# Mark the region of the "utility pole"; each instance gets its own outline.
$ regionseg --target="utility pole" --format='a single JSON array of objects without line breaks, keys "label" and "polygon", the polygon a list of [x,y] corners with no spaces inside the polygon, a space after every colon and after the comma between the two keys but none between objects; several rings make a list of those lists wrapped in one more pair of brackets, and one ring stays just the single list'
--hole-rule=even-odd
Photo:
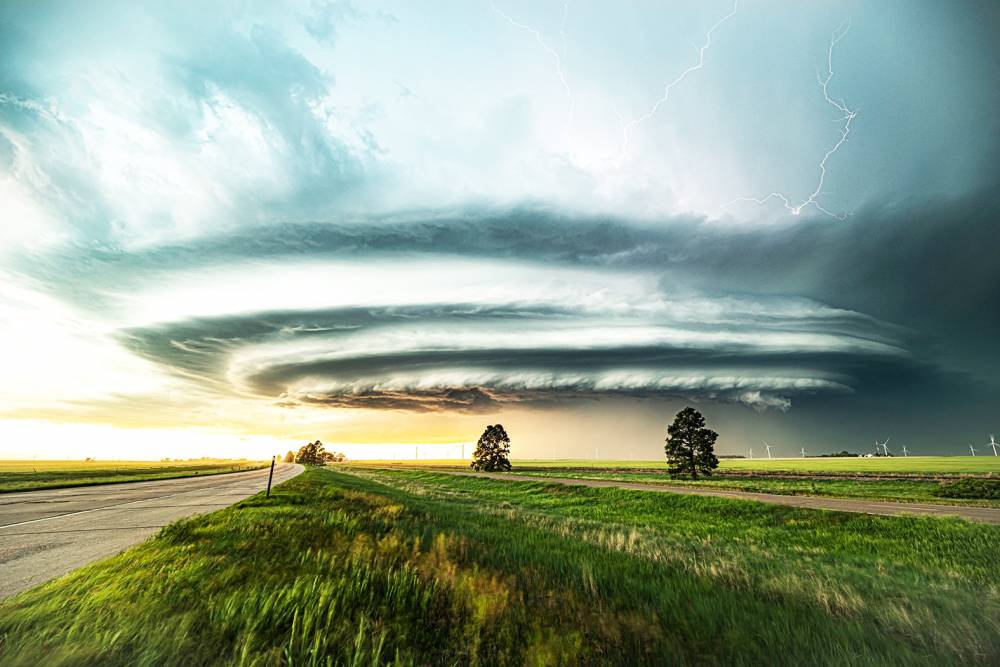
[{"label": "utility pole", "polygon": [[267,488],[266,497],[269,497],[271,488],[276,457],[272,456],[268,480]]}]

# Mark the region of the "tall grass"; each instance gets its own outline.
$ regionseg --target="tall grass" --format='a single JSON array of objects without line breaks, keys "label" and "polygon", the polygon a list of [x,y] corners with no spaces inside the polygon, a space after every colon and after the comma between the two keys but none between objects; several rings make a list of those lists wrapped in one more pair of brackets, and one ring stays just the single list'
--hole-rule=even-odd
[{"label": "tall grass", "polygon": [[891,518],[818,512],[720,499],[465,478],[415,471],[310,471],[276,488],[270,499],[257,496],[223,511],[175,523],[143,545],[0,604],[0,664],[276,665],[369,664],[995,664],[1000,652],[1000,600],[994,560],[1000,544],[1000,528],[942,519]]}]

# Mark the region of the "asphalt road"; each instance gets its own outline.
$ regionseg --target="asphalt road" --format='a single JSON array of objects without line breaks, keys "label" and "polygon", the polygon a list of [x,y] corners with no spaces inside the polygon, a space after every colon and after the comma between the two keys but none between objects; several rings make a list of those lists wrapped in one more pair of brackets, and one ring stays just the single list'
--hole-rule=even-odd
[{"label": "asphalt road", "polygon": [[[64,574],[93,561],[113,555],[145,539],[165,525],[182,518],[223,508],[265,489],[269,470],[264,470],[177,479],[0,494],[0,599],[4,598]],[[274,484],[295,476],[304,469],[297,464],[279,464],[274,471]]]},{"label": "asphalt road", "polygon": [[506,473],[474,473],[443,471],[434,471],[465,476],[478,476],[510,481],[524,481],[595,487],[608,487],[635,490],[733,498],[806,508],[883,515],[952,516],[980,523],[1000,524],[1000,509],[992,508],[936,504],[875,501],[809,496],[796,496],[690,487],[633,483],[626,482],[556,477],[544,477]]}]

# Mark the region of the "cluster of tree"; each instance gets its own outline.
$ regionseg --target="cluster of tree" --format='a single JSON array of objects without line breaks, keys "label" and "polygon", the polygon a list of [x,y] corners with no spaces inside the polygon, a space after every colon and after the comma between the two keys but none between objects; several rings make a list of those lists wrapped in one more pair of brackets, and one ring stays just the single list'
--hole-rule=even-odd
[{"label": "cluster of tree", "polygon": [[819,456],[823,458],[844,457],[855,457],[859,456],[858,454],[849,452],[847,450],[843,450],[839,452],[830,453],[826,454],[822,454]]},{"label": "cluster of tree", "polygon": [[[294,455],[294,462],[306,465],[324,465],[328,463],[340,463],[346,460],[346,457],[340,453],[326,451],[320,440],[316,440],[305,445],[299,449],[298,453]],[[292,452],[288,452],[285,457],[286,462]]]},{"label": "cluster of tree", "polygon": [[473,455],[473,459],[470,467],[477,471],[493,472],[498,471],[511,471],[511,465],[508,457],[510,452],[510,439],[502,425],[488,425],[479,439]]}]

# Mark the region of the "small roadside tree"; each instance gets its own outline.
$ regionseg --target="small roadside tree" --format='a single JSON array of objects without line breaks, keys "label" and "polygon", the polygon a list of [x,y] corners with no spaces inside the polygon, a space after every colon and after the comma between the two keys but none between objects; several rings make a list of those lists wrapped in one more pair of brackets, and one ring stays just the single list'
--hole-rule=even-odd
[{"label": "small roadside tree", "polygon": [[283,460],[287,463],[293,463],[295,460],[295,454],[290,449],[284,456]]},{"label": "small roadside tree", "polygon": [[475,470],[491,472],[500,471],[511,471],[511,465],[508,458],[510,450],[510,439],[501,424],[488,425],[478,441],[470,468]]},{"label": "small roadside tree", "polygon": [[295,456],[295,462],[306,465],[323,465],[327,460],[328,454],[320,440],[302,446]]},{"label": "small roadside tree", "polygon": [[714,453],[714,447],[718,434],[705,426],[705,421],[701,413],[689,406],[677,413],[672,424],[668,426],[665,450],[670,474],[689,474],[696,479],[699,473],[709,477],[719,462]]}]

